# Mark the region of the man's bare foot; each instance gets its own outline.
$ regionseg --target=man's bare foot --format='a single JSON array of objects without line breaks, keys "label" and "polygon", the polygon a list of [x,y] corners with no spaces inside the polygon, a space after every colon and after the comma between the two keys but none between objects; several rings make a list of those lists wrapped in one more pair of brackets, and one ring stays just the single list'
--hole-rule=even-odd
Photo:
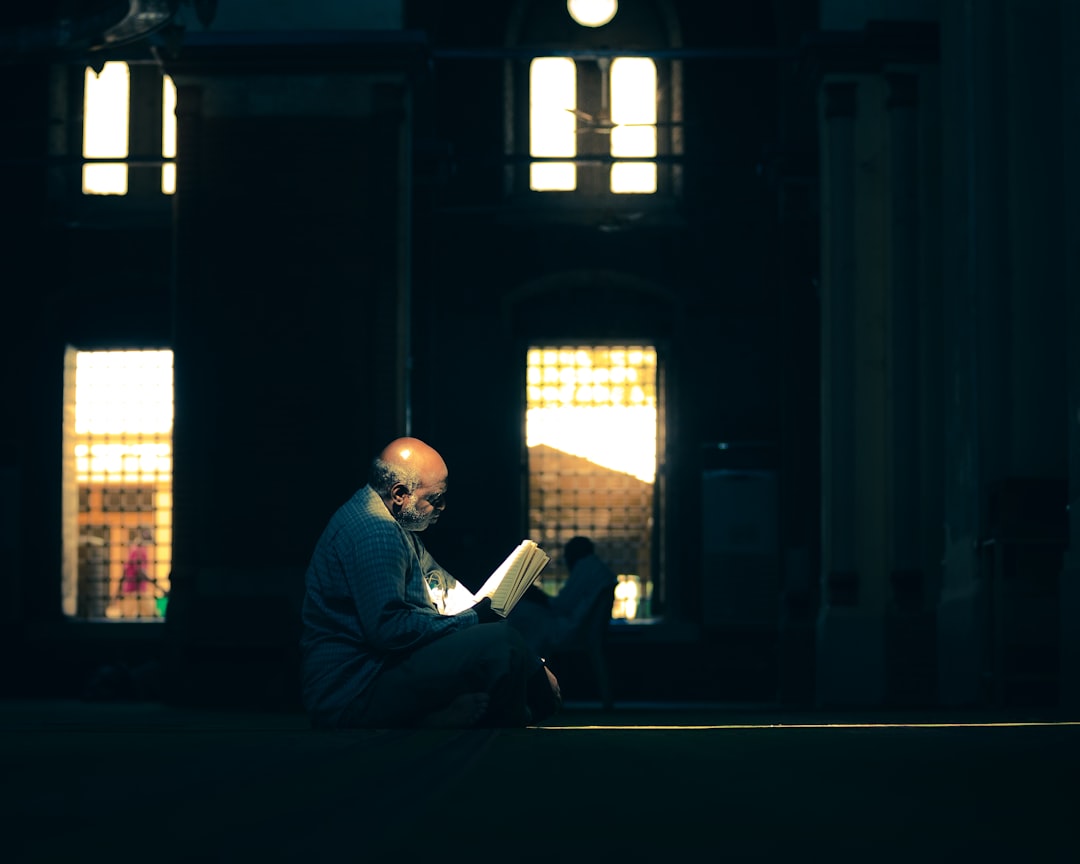
[{"label": "man's bare foot", "polygon": [[546,665],[543,667],[557,703],[561,706],[562,702],[561,689],[556,677]]},{"label": "man's bare foot", "polygon": [[467,728],[476,725],[486,712],[489,702],[489,696],[485,693],[471,693],[460,695],[443,708],[428,715],[420,721],[420,726],[431,728]]}]

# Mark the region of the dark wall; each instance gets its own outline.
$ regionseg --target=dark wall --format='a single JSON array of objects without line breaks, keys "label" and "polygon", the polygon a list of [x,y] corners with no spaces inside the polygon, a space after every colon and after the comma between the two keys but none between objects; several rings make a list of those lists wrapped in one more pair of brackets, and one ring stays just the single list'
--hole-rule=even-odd
[{"label": "dark wall", "polygon": [[[806,208],[794,218],[778,206],[778,155],[799,160],[800,169],[813,163],[813,152],[798,152],[812,136],[799,126],[810,117],[782,117],[782,106],[805,95],[784,93],[784,71],[790,68],[771,9],[765,4],[719,9],[712,4],[674,4],[687,51],[718,49],[683,61],[685,116],[684,193],[671,215],[643,220],[555,218],[506,204],[502,192],[506,161],[501,157],[503,84],[504,4],[490,4],[468,20],[434,4],[419,4],[409,25],[431,32],[436,59],[429,93],[431,112],[418,114],[417,136],[448,156],[439,177],[417,188],[415,211],[415,432],[437,438],[454,457],[455,491],[445,531],[429,540],[451,566],[478,567],[465,546],[483,543],[480,559],[492,560],[521,529],[523,513],[492,508],[491,501],[514,500],[520,481],[520,369],[527,339],[555,336],[650,339],[659,343],[671,370],[669,400],[671,507],[680,522],[672,544],[672,579],[683,582],[688,605],[680,611],[693,619],[702,527],[696,517],[702,447],[721,441],[763,441],[780,448],[782,418],[813,434],[814,382],[802,371],[812,367],[815,348],[813,225]],[[495,462],[486,446],[475,445],[475,430],[498,430]],[[479,375],[484,398],[464,405],[460,400]],[[811,537],[816,529],[808,524],[799,533]],[[812,494],[814,477],[801,477]],[[784,405],[787,390],[800,395]],[[463,50],[440,60],[447,48]]]},{"label": "dark wall", "polygon": [[[671,3],[686,49],[701,52],[684,61],[683,194],[669,211],[645,220],[543,217],[508,208],[504,195],[502,59],[481,53],[505,46],[507,4],[487,1],[464,16],[448,4],[409,4],[407,29],[426,32],[432,55],[412,79],[411,309],[411,431],[443,451],[454,481],[445,523],[425,539],[441,562],[467,582],[488,571],[521,536],[521,374],[527,340],[558,336],[649,339],[662,348],[667,376],[668,612],[692,626],[699,623],[702,572],[701,471],[718,465],[716,443],[734,442],[742,465],[784,468],[780,517],[797,545],[812,546],[817,533],[816,496],[816,226],[813,213],[814,117],[806,106],[808,84],[798,67],[798,34],[814,26],[813,10],[776,4]],[[368,456],[398,429],[385,401],[399,396],[393,317],[401,272],[387,249],[400,239],[389,226],[397,216],[397,175],[379,170],[372,147],[385,157],[396,145],[383,117],[343,122],[326,112],[305,125],[192,110],[206,68],[181,62],[181,191],[169,209],[135,221],[111,215],[65,216],[68,199],[49,197],[44,162],[49,117],[49,65],[20,64],[0,110],[23,120],[2,146],[37,163],[14,178],[12,198],[24,203],[3,216],[26,315],[5,323],[5,378],[16,399],[5,402],[5,439],[24,522],[19,530],[20,572],[6,578],[11,620],[62,627],[33,636],[36,645],[70,645],[22,676],[72,689],[112,647],[78,657],[80,637],[64,626],[58,613],[60,353],[64,345],[172,344],[177,356],[177,610],[202,595],[207,616],[196,628],[199,670],[214,660],[223,640],[237,643],[224,666],[236,671],[262,645],[287,657],[288,626],[271,634],[259,621],[273,597],[294,592],[320,525],[363,478]],[[764,631],[727,645],[722,634],[697,635],[696,641],[617,648],[616,673],[630,695],[770,696],[776,691],[775,632]],[[712,640],[725,660],[703,678],[669,672]],[[229,446],[249,435],[251,464],[232,466]],[[205,591],[206,580],[224,569],[237,588]],[[295,55],[277,69],[265,53],[258,58],[260,72],[294,72]],[[481,48],[475,57],[440,57],[440,49]],[[340,144],[351,137],[360,143],[345,157]]]}]

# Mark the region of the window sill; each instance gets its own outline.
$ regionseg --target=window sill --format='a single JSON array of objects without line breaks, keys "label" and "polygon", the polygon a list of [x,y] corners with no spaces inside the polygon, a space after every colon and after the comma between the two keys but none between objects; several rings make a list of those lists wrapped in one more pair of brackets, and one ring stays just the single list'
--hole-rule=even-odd
[{"label": "window sill", "polygon": [[625,644],[654,643],[693,643],[700,638],[699,628],[694,623],[670,617],[659,616],[639,619],[613,619],[610,624],[608,636],[611,642]]},{"label": "window sill", "polygon": [[498,214],[499,222],[508,225],[532,225],[538,223],[562,224],[609,229],[676,227],[684,224],[684,219],[675,199],[667,195],[616,195],[590,196],[573,192],[540,193],[534,192],[510,198]]},{"label": "window sill", "polygon": [[31,642],[108,641],[158,641],[163,639],[164,631],[163,627],[164,619],[148,619],[144,620],[128,619],[77,619],[65,617],[57,620],[29,622],[25,631],[27,640]]},{"label": "window sill", "polygon": [[172,227],[174,195],[137,196],[108,196],[84,195],[80,194],[58,209],[57,218],[65,228],[84,231],[97,230],[153,230],[166,231]]}]

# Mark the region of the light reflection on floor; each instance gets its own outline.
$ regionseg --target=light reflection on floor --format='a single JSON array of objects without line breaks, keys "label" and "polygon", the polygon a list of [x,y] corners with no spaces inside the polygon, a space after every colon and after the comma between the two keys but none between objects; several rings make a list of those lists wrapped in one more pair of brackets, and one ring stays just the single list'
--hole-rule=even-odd
[{"label": "light reflection on floor", "polygon": [[894,728],[987,728],[1060,726],[1080,726],[1080,721],[986,721],[982,722],[871,722],[857,723],[847,722],[825,723],[756,723],[701,725],[628,725],[624,724],[602,725],[547,726],[537,727],[546,730],[677,730],[681,731],[700,730],[791,729],[871,729]]}]

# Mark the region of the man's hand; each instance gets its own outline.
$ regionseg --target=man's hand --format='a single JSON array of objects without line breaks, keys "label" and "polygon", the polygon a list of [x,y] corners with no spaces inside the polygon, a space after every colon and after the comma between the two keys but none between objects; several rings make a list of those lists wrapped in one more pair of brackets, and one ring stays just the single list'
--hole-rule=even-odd
[{"label": "man's hand", "polygon": [[492,609],[490,597],[484,597],[471,608],[477,613],[480,623],[493,623],[504,619]]}]

